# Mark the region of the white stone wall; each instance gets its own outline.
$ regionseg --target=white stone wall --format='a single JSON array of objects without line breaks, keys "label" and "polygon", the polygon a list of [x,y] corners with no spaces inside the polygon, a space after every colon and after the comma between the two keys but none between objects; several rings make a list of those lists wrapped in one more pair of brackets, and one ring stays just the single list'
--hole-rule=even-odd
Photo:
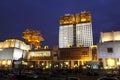
[{"label": "white stone wall", "polygon": [[[99,43],[98,46],[98,58],[120,58],[120,42],[106,42],[102,43]],[[113,48],[113,53],[109,53],[107,50],[107,48]]]},{"label": "white stone wall", "polygon": [[25,56],[26,52],[20,49],[14,48],[5,48],[7,49],[2,49],[0,52],[0,60],[18,60],[23,57],[23,58],[27,56],[26,55]]},{"label": "white stone wall", "polygon": [[10,60],[8,59],[12,60],[13,58],[13,53],[14,49],[1,49],[0,54],[0,60],[7,60],[5,59]]}]

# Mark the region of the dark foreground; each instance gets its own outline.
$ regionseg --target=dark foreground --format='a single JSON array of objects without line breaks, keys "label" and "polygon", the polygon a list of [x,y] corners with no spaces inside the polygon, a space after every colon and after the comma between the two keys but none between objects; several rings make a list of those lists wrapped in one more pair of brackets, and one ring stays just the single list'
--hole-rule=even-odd
[{"label": "dark foreground", "polygon": [[[114,76],[119,78],[120,74],[119,76],[119,70],[106,70],[108,71],[104,70],[78,70],[80,69],[76,70],[62,70],[64,69],[58,70],[44,70],[39,69],[35,70],[0,70],[0,80],[96,80],[101,77],[111,75],[109,76]],[[75,79],[68,79],[72,77],[73,78],[77,78]]]}]

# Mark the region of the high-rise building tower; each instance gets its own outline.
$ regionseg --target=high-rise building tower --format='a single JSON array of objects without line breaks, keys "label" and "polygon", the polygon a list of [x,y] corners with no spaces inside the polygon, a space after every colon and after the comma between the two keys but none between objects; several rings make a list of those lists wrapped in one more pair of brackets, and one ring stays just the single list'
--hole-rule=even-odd
[{"label": "high-rise building tower", "polygon": [[[92,21],[90,12],[82,12],[75,15],[77,16],[73,17],[75,16],[71,14],[64,15],[66,16],[61,16],[60,19],[59,35],[59,48],[65,48],[74,46],[77,47],[81,47],[79,46],[84,47],[89,47],[93,45],[93,40],[92,25]],[[76,20],[75,18],[76,17]]]},{"label": "high-rise building tower", "polygon": [[92,26],[92,21],[90,12],[87,12],[86,11],[76,14],[76,45],[79,46],[88,47],[93,45],[93,39]]},{"label": "high-rise building tower", "polygon": [[59,34],[59,48],[64,48],[72,46],[74,44],[74,40],[73,36],[74,34],[73,29],[74,31],[74,26],[75,20],[74,15],[68,14],[64,15],[66,16],[62,16],[60,17],[60,21]]}]

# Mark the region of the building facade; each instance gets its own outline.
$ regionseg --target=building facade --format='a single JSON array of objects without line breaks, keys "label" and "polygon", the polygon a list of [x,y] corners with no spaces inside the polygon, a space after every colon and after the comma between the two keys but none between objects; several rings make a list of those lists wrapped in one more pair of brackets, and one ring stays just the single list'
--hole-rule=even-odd
[{"label": "building facade", "polygon": [[120,31],[115,31],[111,32],[101,32],[100,41],[98,44],[98,57],[99,61],[103,63],[103,67],[106,68],[118,68],[120,65]]},{"label": "building facade", "polygon": [[76,45],[78,46],[82,45],[84,47],[88,47],[93,45],[93,39],[92,26],[92,21],[90,12],[83,12],[76,14]]},{"label": "building facade", "polygon": [[86,62],[93,61],[91,60],[97,61],[96,58],[96,56],[93,56],[96,54],[94,50],[94,53],[92,50],[94,49],[90,47],[85,47],[69,48],[61,48],[55,47],[52,49],[47,49],[31,50],[29,51],[28,60],[28,61],[32,61],[35,62],[37,68],[50,68],[57,69],[55,68],[60,69],[70,69],[79,68],[84,65],[85,65]]},{"label": "building facade", "polygon": [[86,63],[86,62],[94,60],[96,61],[96,55],[95,57],[96,53],[96,50],[94,49],[95,51],[93,51],[93,48],[89,47],[76,47],[72,48],[74,47],[68,48],[59,48],[58,46],[54,46],[53,49],[46,48],[46,46],[43,50],[43,48],[39,49],[33,49],[33,51],[30,47],[30,45],[27,45],[22,41],[15,39],[10,39],[6,40],[4,42],[0,42],[0,68],[17,68],[21,67],[18,65],[22,65],[22,67],[27,68],[25,67],[30,68],[40,68],[44,69],[48,68],[49,69],[53,68],[53,69],[57,68],[61,69],[65,68],[66,69],[71,69],[78,68]]},{"label": "building facade", "polygon": [[79,48],[63,48],[59,49],[60,52],[59,53],[58,60],[66,65],[67,68],[71,69],[78,68],[83,65],[88,61],[91,61],[92,59],[92,53],[91,55],[92,50],[88,47],[83,47]]},{"label": "building facade", "polygon": [[7,40],[3,41],[5,42],[0,42],[0,67],[7,68],[11,68],[13,65],[14,61],[18,61],[23,58],[24,59],[28,58],[27,57],[27,53],[29,49],[30,51],[30,46],[25,44],[23,41],[15,39],[9,39]]},{"label": "building facade", "polygon": [[76,17],[73,16],[75,15],[68,14],[64,16],[61,16],[60,19],[59,35],[59,48],[66,48],[74,46],[77,47],[81,47],[79,46],[85,47],[89,47],[93,45],[93,40],[92,25],[92,21],[90,12],[83,12],[76,14]]},{"label": "building facade", "polygon": [[30,50],[28,54],[27,60],[31,62],[31,61],[35,63],[34,65],[36,68],[40,68],[44,69],[47,68],[51,68],[52,60],[53,60],[52,57],[53,59],[52,54],[52,50],[50,49],[41,49],[37,50]]},{"label": "building facade", "polygon": [[59,46],[60,48],[64,48],[74,45],[74,26],[75,20],[74,15],[68,14],[64,16],[62,16],[60,17],[60,21],[59,34]]}]

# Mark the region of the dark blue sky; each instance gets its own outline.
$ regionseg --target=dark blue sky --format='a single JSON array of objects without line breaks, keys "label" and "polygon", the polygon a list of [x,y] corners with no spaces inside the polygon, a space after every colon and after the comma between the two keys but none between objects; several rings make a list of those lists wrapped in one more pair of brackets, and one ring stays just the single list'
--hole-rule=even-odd
[{"label": "dark blue sky", "polygon": [[27,29],[33,29],[41,31],[45,39],[45,41],[41,44],[48,45],[51,47],[53,47],[53,45],[57,45],[58,43],[59,24],[59,17],[62,16],[67,13],[74,14],[78,13],[82,11],[90,11],[92,15],[93,31],[94,44],[98,43],[100,34],[100,32],[115,31],[115,30],[120,31],[120,0],[0,0],[0,40],[4,40],[9,38],[13,38],[22,39],[22,32],[26,30]]}]

